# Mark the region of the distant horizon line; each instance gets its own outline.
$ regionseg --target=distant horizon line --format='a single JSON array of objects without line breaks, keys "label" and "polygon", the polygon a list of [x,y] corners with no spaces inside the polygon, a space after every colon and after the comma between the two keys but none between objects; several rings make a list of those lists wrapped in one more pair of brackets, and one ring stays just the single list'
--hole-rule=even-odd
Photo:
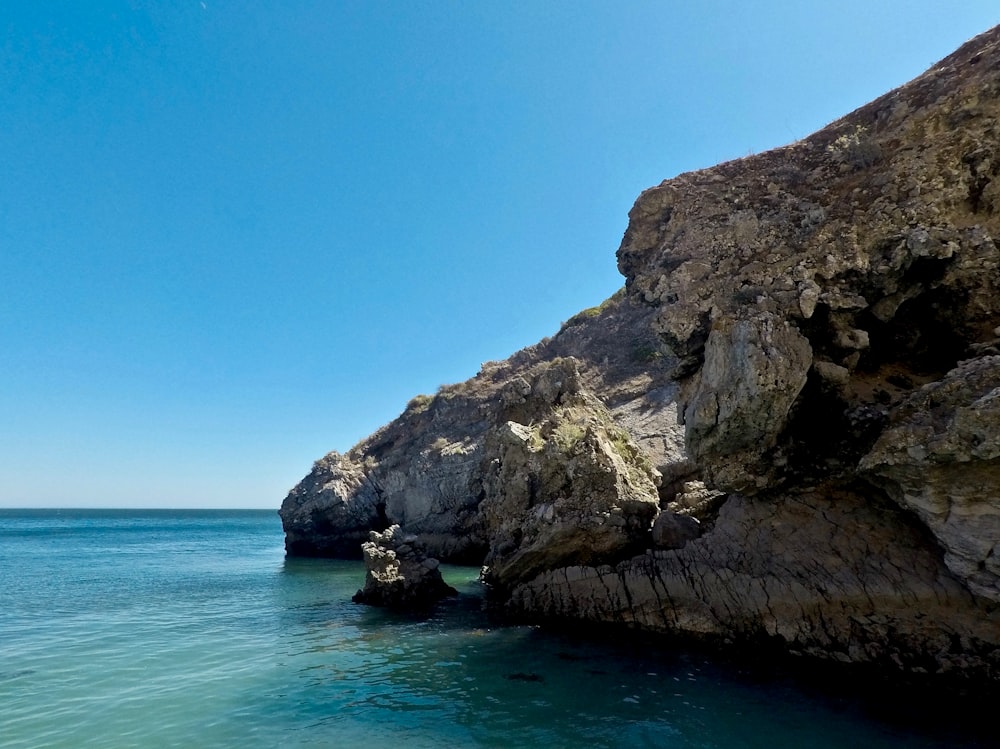
[{"label": "distant horizon line", "polygon": [[118,506],[0,506],[0,512],[7,511],[76,511],[83,510],[87,511],[100,510],[114,511],[119,510],[164,512],[177,511],[204,511],[208,512],[225,511],[241,511],[276,512],[281,508],[277,507],[193,507],[189,506],[173,507]]}]

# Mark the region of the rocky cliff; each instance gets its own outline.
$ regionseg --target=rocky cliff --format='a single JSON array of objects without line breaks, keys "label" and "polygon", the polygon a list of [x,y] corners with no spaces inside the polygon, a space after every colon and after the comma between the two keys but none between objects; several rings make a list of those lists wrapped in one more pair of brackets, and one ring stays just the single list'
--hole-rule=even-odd
[{"label": "rocky cliff", "polygon": [[290,492],[281,509],[288,554],[357,555],[369,532],[398,523],[432,554],[448,560],[487,564],[485,576],[501,605],[520,615],[618,624],[737,643],[766,639],[796,653],[905,669],[1000,678],[1000,254],[994,241],[1000,230],[1000,27],[978,37],[910,83],[791,146],[671,179],[639,196],[617,257],[626,288],[603,304],[574,317],[553,337],[502,362],[487,363],[474,379],[413,400],[401,416],[344,455],[330,453]]}]

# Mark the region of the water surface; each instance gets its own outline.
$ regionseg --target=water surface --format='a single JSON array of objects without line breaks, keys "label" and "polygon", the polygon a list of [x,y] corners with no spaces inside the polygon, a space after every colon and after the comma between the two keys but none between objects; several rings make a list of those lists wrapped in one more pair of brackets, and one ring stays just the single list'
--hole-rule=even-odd
[{"label": "water surface", "polygon": [[284,559],[280,521],[271,511],[0,511],[0,747],[370,747],[580,747],[769,747],[927,747],[988,746],[987,739],[942,716],[916,727],[885,712],[878,696],[860,697],[788,676],[762,675],[694,653],[640,646],[622,634],[607,642],[528,627],[496,627],[482,611],[475,569],[445,567],[446,576],[463,594],[426,617],[405,617],[350,603],[350,597],[363,581],[363,567],[357,562]]}]

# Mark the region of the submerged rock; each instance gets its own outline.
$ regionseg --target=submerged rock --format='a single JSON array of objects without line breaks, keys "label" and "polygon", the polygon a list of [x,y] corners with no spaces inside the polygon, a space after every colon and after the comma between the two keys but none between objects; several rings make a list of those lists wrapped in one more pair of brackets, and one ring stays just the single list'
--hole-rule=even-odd
[{"label": "submerged rock", "polygon": [[353,596],[353,602],[398,609],[412,610],[425,608],[444,598],[457,595],[457,591],[445,583],[441,575],[438,560],[429,557],[415,546],[417,540],[415,536],[404,534],[397,524],[382,532],[371,531],[370,540],[362,545],[366,571],[365,587]]}]

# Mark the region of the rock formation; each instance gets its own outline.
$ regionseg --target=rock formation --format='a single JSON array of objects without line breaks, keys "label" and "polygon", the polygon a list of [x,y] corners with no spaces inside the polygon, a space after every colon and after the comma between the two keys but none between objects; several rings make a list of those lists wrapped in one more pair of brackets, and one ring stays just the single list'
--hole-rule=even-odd
[{"label": "rock formation", "polygon": [[636,486],[646,501],[657,469],[667,484],[691,476],[694,470],[683,450],[683,428],[677,424],[676,384],[669,379],[669,367],[650,369],[650,364],[670,360],[647,325],[653,311],[616,295],[598,308],[583,312],[566,323],[557,335],[502,362],[486,362],[477,376],[468,382],[442,387],[436,395],[414,397],[400,416],[343,455],[333,452],[316,462],[311,473],[288,494],[281,509],[288,554],[306,556],[358,557],[369,532],[397,523],[416,536],[430,554],[450,561],[481,565],[492,545],[480,506],[490,485],[488,474],[494,455],[484,462],[486,443],[499,448],[508,421],[534,430],[537,443],[554,441],[554,447],[569,433],[585,434],[589,423],[593,437],[602,438],[622,461],[640,464],[625,484],[632,486],[643,471],[650,477]]},{"label": "rock formation", "polygon": [[429,557],[415,545],[417,541],[416,537],[403,533],[399,526],[394,525],[382,532],[371,531],[369,540],[361,545],[367,570],[364,588],[358,591],[353,597],[353,602],[398,609],[409,610],[425,608],[446,597],[457,595],[457,591],[445,583],[441,575],[438,560]]},{"label": "rock formation", "polygon": [[893,500],[913,512],[931,532],[944,552],[944,564],[977,595],[1000,604],[1000,425],[1000,356],[986,356],[961,363],[940,381],[926,385],[904,401],[892,414],[889,425],[859,466],[867,477],[882,487]]},{"label": "rock formation", "polygon": [[516,376],[501,392],[500,422],[488,432],[483,444],[484,461],[477,473],[483,499],[479,507],[489,545],[487,582],[506,587],[531,579],[548,569],[615,558],[645,548],[651,522],[658,511],[657,474],[624,429],[617,426],[602,402],[582,387],[576,363],[571,359],[557,359],[541,369],[531,382]]},{"label": "rock formation", "polygon": [[603,622],[732,642],[767,640],[798,654],[1000,679],[1000,250],[1000,26],[976,38],[918,78],[793,145],[668,180],[637,198],[618,256],[626,290],[569,320],[557,335],[432,396],[415,398],[400,417],[344,455],[330,454],[287,497],[281,511],[291,554],[356,554],[368,531],[398,523],[442,559],[486,564],[496,597],[515,615]]}]

